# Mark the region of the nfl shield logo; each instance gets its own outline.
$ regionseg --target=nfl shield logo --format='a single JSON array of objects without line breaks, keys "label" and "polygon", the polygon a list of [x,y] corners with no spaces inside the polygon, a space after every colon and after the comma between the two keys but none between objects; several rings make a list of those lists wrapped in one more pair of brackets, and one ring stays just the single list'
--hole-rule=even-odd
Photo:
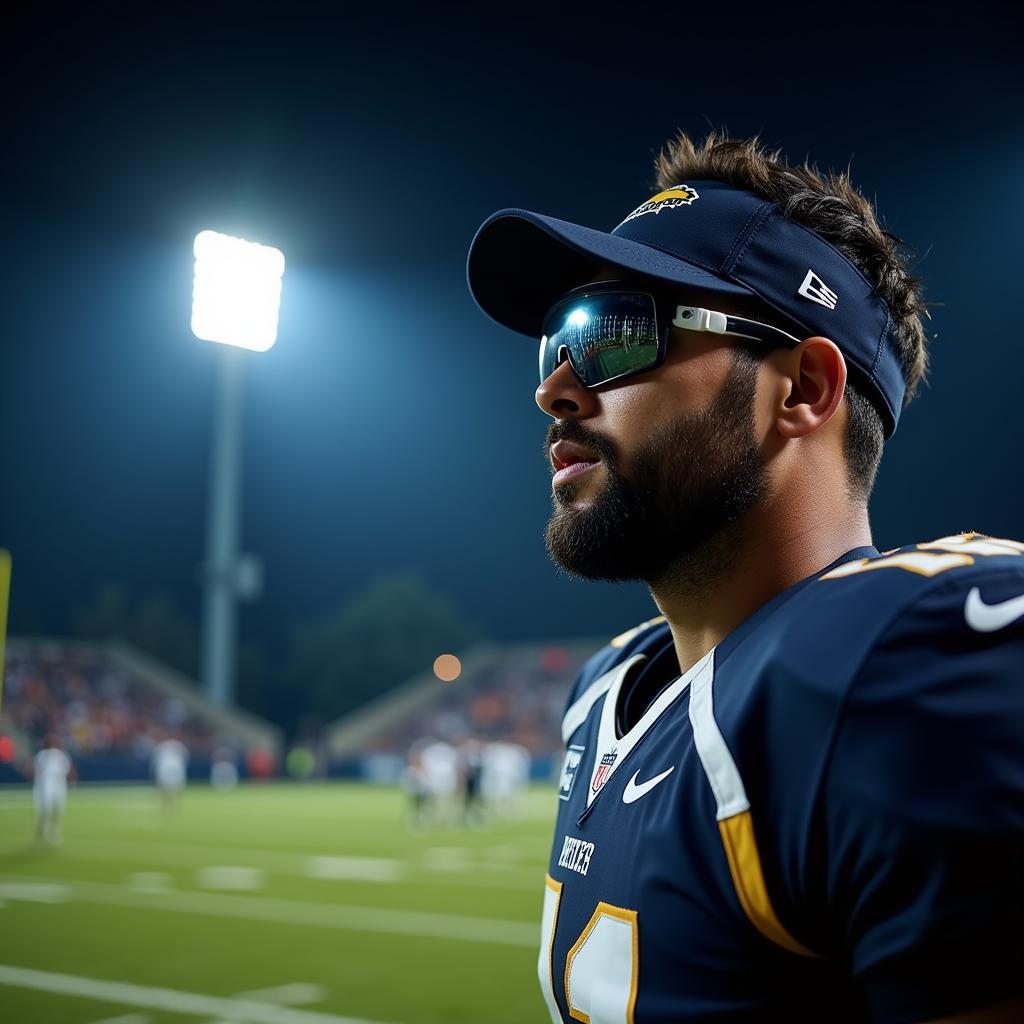
[{"label": "nfl shield logo", "polygon": [[597,793],[603,786],[611,772],[614,764],[617,758],[617,752],[614,748],[604,755],[595,770],[591,786],[593,793]]}]

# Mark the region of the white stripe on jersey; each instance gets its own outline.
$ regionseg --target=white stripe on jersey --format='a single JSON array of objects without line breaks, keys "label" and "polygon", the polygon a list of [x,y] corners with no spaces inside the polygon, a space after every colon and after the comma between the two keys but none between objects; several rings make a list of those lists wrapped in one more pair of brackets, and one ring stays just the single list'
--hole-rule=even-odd
[{"label": "white stripe on jersey", "polygon": [[717,811],[716,818],[720,821],[747,810],[750,806],[740,774],[714,717],[713,708],[713,685],[714,669],[712,661],[693,681],[690,694],[689,713],[696,749],[716,799]]},{"label": "white stripe on jersey", "polygon": [[609,689],[615,680],[628,671],[629,667],[639,660],[646,660],[646,655],[638,654],[612,669],[597,679],[584,691],[583,695],[569,707],[563,719],[562,728],[562,739],[566,744],[571,736],[585,721],[594,705]]}]

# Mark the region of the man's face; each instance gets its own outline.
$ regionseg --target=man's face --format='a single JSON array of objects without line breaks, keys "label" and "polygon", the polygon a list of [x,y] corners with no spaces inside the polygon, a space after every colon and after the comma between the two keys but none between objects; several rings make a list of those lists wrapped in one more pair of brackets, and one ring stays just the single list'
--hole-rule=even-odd
[{"label": "man's face", "polygon": [[758,373],[756,364],[735,355],[732,345],[719,337],[671,328],[667,357],[662,367],[592,391],[583,388],[565,361],[537,389],[537,403],[554,419],[545,444],[554,469],[553,512],[546,531],[549,553],[567,572],[590,579],[641,580],[654,584],[678,574],[694,579],[710,569],[710,551],[717,567],[728,553],[713,544],[763,496],[767,488],[766,471],[758,446],[754,412]]}]

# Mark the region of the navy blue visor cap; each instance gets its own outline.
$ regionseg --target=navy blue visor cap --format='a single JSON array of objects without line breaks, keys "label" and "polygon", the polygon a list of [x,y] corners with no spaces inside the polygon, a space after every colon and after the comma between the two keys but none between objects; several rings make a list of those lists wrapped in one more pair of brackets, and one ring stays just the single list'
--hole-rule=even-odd
[{"label": "navy blue visor cap", "polygon": [[894,321],[872,284],[845,256],[818,234],[785,218],[774,202],[720,182],[698,180],[668,188],[644,202],[609,233],[517,208],[494,212],[480,227],[470,247],[467,270],[469,288],[478,306],[499,324],[539,340],[546,312],[564,293],[587,282],[603,264],[679,287],[684,297],[687,289],[757,300],[776,311],[801,337],[824,336],[835,342],[882,415],[886,438],[894,433],[906,390]]}]

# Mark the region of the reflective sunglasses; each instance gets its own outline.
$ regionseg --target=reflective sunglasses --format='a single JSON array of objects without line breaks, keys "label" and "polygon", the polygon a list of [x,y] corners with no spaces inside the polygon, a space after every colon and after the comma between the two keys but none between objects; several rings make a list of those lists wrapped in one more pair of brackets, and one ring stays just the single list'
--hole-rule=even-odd
[{"label": "reflective sunglasses", "polygon": [[656,368],[665,360],[671,327],[700,332],[707,332],[765,342],[774,347],[797,345],[800,339],[774,326],[704,308],[662,301],[666,312],[660,315],[654,295],[648,292],[626,289],[621,282],[604,282],[572,290],[557,301],[544,317],[539,356],[539,369],[541,383],[567,359],[575,375],[584,387],[591,389]]}]

